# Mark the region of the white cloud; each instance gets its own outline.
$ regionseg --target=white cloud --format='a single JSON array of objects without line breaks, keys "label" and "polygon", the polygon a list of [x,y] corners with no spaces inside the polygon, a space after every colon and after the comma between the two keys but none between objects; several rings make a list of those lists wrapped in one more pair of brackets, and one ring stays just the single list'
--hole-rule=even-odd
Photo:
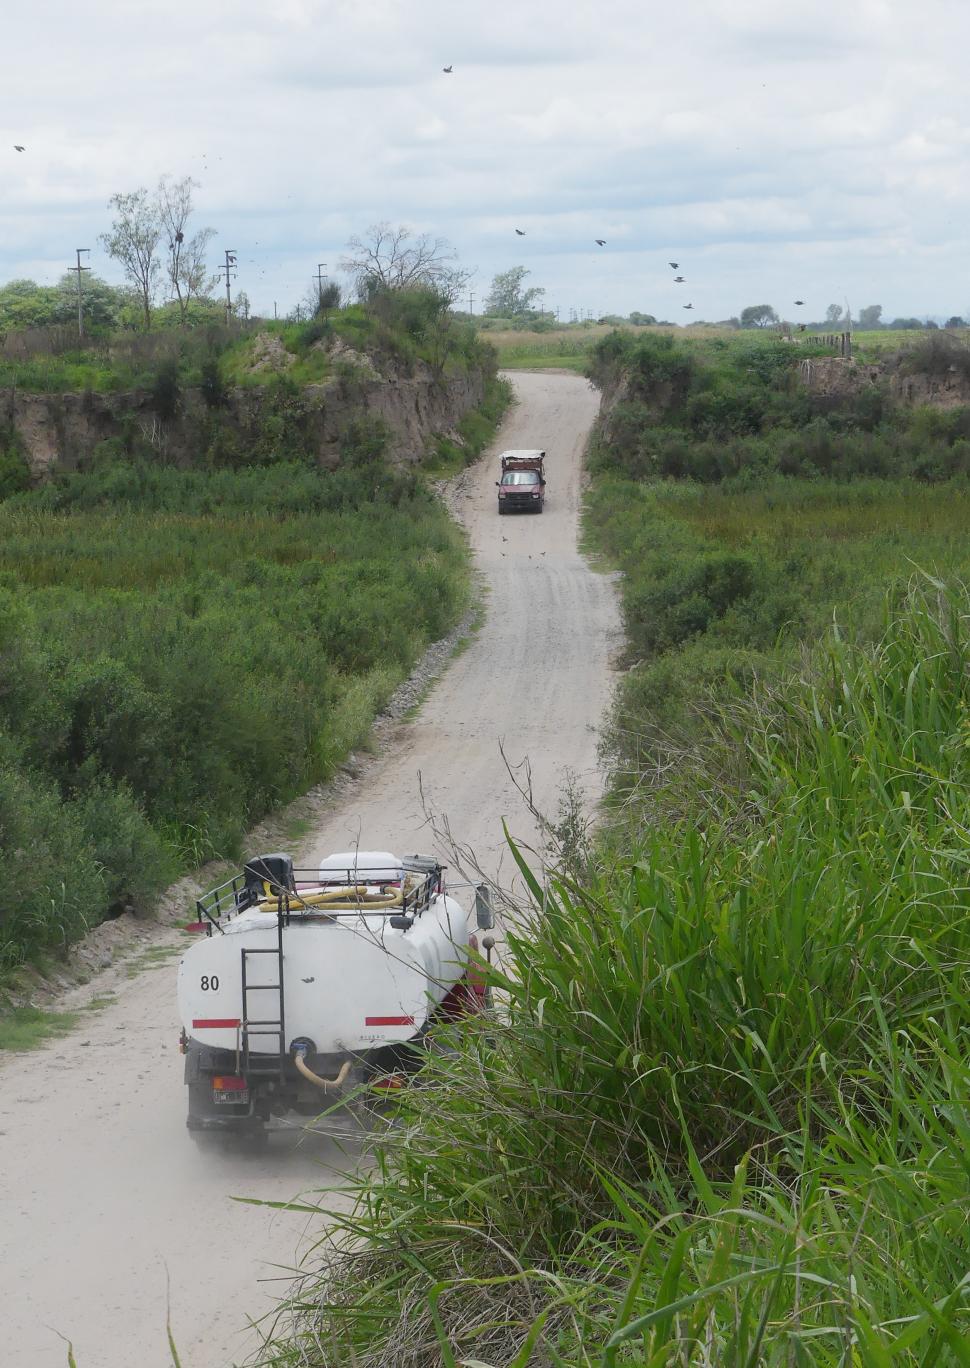
[{"label": "white cloud", "polygon": [[335,263],[348,236],[383,218],[449,237],[480,274],[478,294],[494,272],[521,261],[566,309],[670,311],[679,299],[664,262],[675,253],[703,264],[692,303],[703,317],[728,317],[753,299],[804,297],[817,312],[846,290],[882,300],[888,313],[958,310],[964,287],[969,132],[963,65],[970,14],[945,0],[817,0],[813,6],[781,6],[774,0],[685,0],[673,7],[618,0],[581,8],[537,0],[459,6],[444,0],[195,0],[93,0],[84,8],[51,0],[5,15],[0,160],[0,279],[31,273],[55,278],[79,244],[95,246],[112,192],[155,183],[164,171],[198,178],[199,221],[219,230],[213,246],[236,245],[244,261],[239,282],[261,309],[296,302],[320,259]]}]

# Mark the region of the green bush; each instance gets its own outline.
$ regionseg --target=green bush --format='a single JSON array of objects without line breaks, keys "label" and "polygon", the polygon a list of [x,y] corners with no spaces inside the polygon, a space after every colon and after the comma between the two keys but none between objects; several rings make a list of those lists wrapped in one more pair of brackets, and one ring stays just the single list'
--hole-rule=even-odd
[{"label": "green bush", "polygon": [[13,430],[0,427],[0,501],[29,488],[31,481],[31,474],[29,464],[21,442]]},{"label": "green bush", "polygon": [[178,870],[175,854],[151,824],[129,790],[102,782],[90,785],[73,804],[84,840],[101,874],[108,914],[125,911],[147,912],[158,890],[175,877]]},{"label": "green bush", "polygon": [[180,394],[179,363],[175,357],[164,357],[158,365],[153,378],[151,389],[151,398],[152,406],[160,418],[170,420],[176,416],[179,408]]},{"label": "green bush", "polygon": [[103,917],[105,907],[104,886],[98,864],[74,805],[64,803],[53,785],[21,767],[10,741],[0,734],[0,848],[3,852],[8,895],[0,908],[0,969],[12,967],[37,954],[61,951]]},{"label": "green bush", "polygon": [[228,398],[228,390],[222,375],[222,371],[218,357],[211,356],[204,359],[200,368],[200,381],[199,385],[204,401],[208,408],[215,409],[224,407]]},{"label": "green bush", "polygon": [[[400,1098],[394,1125],[378,1139],[376,1161],[351,1180],[359,1200],[351,1213],[328,1213],[328,1253],[299,1282],[283,1332],[262,1360],[271,1365],[485,1363],[721,1365],[737,1368],[964,1362],[968,1326],[966,1196],[970,1072],[962,1044],[970,1019],[963,979],[970,948],[967,826],[952,819],[967,803],[970,597],[958,589],[890,600],[877,646],[851,646],[835,631],[799,671],[719,712],[690,774],[672,764],[658,780],[659,815],[583,886],[554,876],[542,886],[518,857],[533,903],[507,932],[502,967],[485,971],[503,1007],[497,1019],[467,1024],[428,1059],[421,1086]],[[742,786],[722,760],[733,748],[748,757]]]},{"label": "green bush", "polygon": [[76,915],[67,900],[57,935],[18,930],[11,956],[67,939],[115,905],[142,905],[176,863],[235,852],[241,833],[260,815],[328,774],[346,746],[359,744],[373,709],[408,672],[426,642],[444,635],[465,608],[468,590],[463,541],[441,507],[411,473],[392,470],[381,460],[384,430],[364,422],[350,434],[355,462],[331,474],[302,463],[205,472],[137,462],[98,461],[91,472],[60,475],[42,488],[10,498],[0,509],[0,735],[15,739],[17,763],[72,814],[72,850],[81,842],[98,876],[95,894]]}]

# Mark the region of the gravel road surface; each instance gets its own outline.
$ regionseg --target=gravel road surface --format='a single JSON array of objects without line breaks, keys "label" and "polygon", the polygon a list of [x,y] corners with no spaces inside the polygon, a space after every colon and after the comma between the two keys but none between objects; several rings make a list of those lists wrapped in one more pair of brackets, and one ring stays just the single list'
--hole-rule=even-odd
[{"label": "gravel road surface", "polygon": [[[14,1368],[64,1368],[70,1338],[80,1368],[171,1368],[165,1340],[166,1297],[184,1368],[223,1368],[243,1360],[256,1341],[246,1322],[268,1312],[316,1227],[301,1215],[232,1202],[233,1194],[284,1202],[304,1191],[333,1187],[359,1154],[360,1137],[337,1121],[323,1134],[302,1135],[296,1128],[272,1135],[267,1153],[214,1153],[198,1150],[185,1130],[172,953],[183,943],[177,932],[160,930],[153,955],[132,978],[116,971],[64,999],[69,1007],[109,988],[115,996],[68,1037],[33,1054],[0,1060],[0,1360]],[[619,644],[619,618],[610,578],[592,573],[576,549],[582,450],[599,401],[583,378],[561,373],[522,373],[513,377],[518,399],[493,449],[543,446],[547,451],[547,500],[543,515],[497,516],[494,453],[461,478],[451,497],[469,534],[486,592],[484,622],[432,690],[416,719],[396,726],[383,755],[325,812],[305,842],[297,863],[352,846],[445,854],[426,818],[429,806],[491,876],[510,882],[510,860],[503,844],[502,818],[526,841],[537,836],[501,756],[500,743],[513,767],[528,761],[537,806],[555,816],[562,779],[570,772],[592,802],[599,791],[595,729],[610,696],[609,658]]]}]

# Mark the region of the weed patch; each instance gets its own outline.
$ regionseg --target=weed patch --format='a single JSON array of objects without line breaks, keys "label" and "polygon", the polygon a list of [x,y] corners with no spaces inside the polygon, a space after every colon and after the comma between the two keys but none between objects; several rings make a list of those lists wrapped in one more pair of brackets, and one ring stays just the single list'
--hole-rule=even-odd
[{"label": "weed patch", "polygon": [[59,1038],[73,1030],[81,1018],[77,1012],[55,1012],[27,1006],[22,1006],[0,1014],[0,1051],[26,1052],[34,1049],[50,1040]]}]

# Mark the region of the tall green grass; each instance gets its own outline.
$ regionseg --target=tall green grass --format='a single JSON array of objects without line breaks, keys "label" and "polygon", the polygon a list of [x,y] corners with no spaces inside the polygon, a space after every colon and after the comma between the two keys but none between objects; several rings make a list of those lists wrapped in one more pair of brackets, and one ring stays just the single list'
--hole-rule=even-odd
[{"label": "tall green grass", "polygon": [[0,839],[8,875],[25,893],[0,913],[0,966],[64,946],[110,910],[143,906],[176,869],[234,851],[240,836],[258,816],[328,775],[347,751],[365,741],[373,718],[428,642],[445,634],[468,602],[465,542],[418,477],[393,471],[378,458],[331,475],[300,465],[211,473],[121,463],[88,475],[71,475],[0,504]]},{"label": "tall green grass", "polygon": [[879,641],[870,646],[833,631],[796,674],[719,709],[687,775],[675,768],[656,779],[657,821],[583,887],[563,877],[532,888],[535,905],[509,937],[505,969],[490,971],[501,1018],[464,1032],[429,1068],[379,1147],[377,1168],[354,1180],[355,1211],[331,1217],[337,1232],[289,1304],[290,1319],[263,1360],[274,1365],[651,1365],[655,1368],[966,1364],[969,1360],[970,1073],[966,1057],[970,955],[970,595],[928,586],[888,600]]}]

